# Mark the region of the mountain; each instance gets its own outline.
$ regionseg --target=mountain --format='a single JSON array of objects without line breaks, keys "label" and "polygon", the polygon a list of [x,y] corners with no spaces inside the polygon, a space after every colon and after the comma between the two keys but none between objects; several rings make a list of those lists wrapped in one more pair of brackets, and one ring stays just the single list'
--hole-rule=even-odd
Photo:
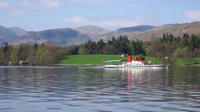
[{"label": "mountain", "polygon": [[121,35],[125,35],[129,37],[129,38],[133,38],[140,33],[143,32],[150,30],[154,28],[155,28],[155,26],[147,25],[139,25],[141,26],[127,27],[120,28],[118,29],[113,31],[100,35],[99,34],[99,38],[105,39],[109,39],[113,37],[117,37]]},{"label": "mountain", "polygon": [[9,42],[17,40],[18,38],[26,34],[28,31],[15,27],[11,28],[3,27],[5,26],[0,26],[0,45],[4,43],[5,42]]},{"label": "mountain", "polygon": [[89,25],[88,26],[84,26],[76,28],[74,29],[82,33],[89,34],[104,34],[110,32],[110,30],[109,30],[95,26]]},{"label": "mountain", "polygon": [[95,26],[89,25],[87,26],[86,26],[75,28],[76,31],[89,35],[92,40],[98,39],[99,36],[110,32],[112,31],[102,28]]},{"label": "mountain", "polygon": [[200,22],[194,22],[190,23],[177,24],[165,25],[159,26],[157,27],[152,29],[145,32],[140,33],[138,34],[133,38],[138,39],[145,41],[152,41],[157,40],[162,37],[164,33],[168,33],[173,34],[173,35],[179,37],[177,36],[181,36],[185,33],[190,34],[188,35],[196,34],[200,34]]},{"label": "mountain", "polygon": [[29,32],[27,31],[17,27],[13,27],[8,29],[10,29],[10,30],[18,36],[21,37],[19,36],[23,36]]},{"label": "mountain", "polygon": [[89,39],[89,36],[85,34],[83,34],[75,30],[68,28],[64,28],[62,29],[54,29],[48,30],[37,32],[29,32],[25,35],[20,38],[17,43],[39,43],[39,44],[43,43],[56,45],[63,46],[79,44],[84,42]]},{"label": "mountain", "polygon": [[0,42],[2,43],[3,42],[12,40],[18,37],[15,33],[10,30],[10,29],[3,26],[0,26]]},{"label": "mountain", "polygon": [[27,31],[16,27],[12,28],[7,28],[3,26],[0,26],[0,46],[3,42],[7,42],[10,44],[31,43],[44,43],[62,46],[74,45],[83,43],[89,39],[97,41],[97,40],[101,39],[108,40],[112,38],[114,35],[114,37],[118,37],[121,35],[126,35],[131,39],[133,40],[138,39],[146,42],[149,41],[153,41],[157,40],[162,37],[164,33],[168,33],[172,34],[176,36],[181,36],[185,33],[190,34],[200,34],[200,22],[191,22],[193,23],[173,24],[172,24],[157,26],[144,25],[132,27],[125,27],[114,30],[113,31],[105,29],[95,26],[85,26],[72,29],[72,28],[53,29],[41,31],[34,32],[32,31]]},{"label": "mountain", "polygon": [[141,26],[130,27],[126,27],[118,29],[117,30],[117,31],[122,32],[134,32],[139,31],[137,32],[142,32],[155,28],[154,26],[148,25],[139,25]]},{"label": "mountain", "polygon": [[[194,22],[190,23],[174,24],[163,25],[159,26],[150,26],[143,29],[143,28],[139,26],[133,27],[129,27],[121,28],[116,30],[99,36],[99,38],[106,39],[110,39],[114,36],[115,37],[119,37],[121,35],[126,35],[130,38],[129,39],[135,40],[138,39],[143,41],[145,42],[149,41],[153,41],[157,40],[162,37],[164,33],[174,34],[172,35],[177,36],[181,36],[185,33],[190,34],[200,34],[200,22]],[[146,26],[145,24],[144,26]]]}]

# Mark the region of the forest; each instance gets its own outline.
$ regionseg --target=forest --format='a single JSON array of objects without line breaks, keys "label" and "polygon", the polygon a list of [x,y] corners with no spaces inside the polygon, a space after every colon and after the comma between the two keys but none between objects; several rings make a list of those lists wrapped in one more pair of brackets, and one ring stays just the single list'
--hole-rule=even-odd
[{"label": "forest", "polygon": [[9,65],[7,64],[13,65],[17,65],[21,63],[21,64],[32,65],[47,65],[56,63],[57,61],[66,55],[65,49],[61,47],[48,45],[43,45],[45,44],[40,45],[36,44],[32,45],[25,44],[17,45],[19,46],[8,45],[8,43],[5,43],[0,49],[0,64],[3,65]]},{"label": "forest", "polygon": [[164,36],[157,41],[151,42],[143,42],[139,40],[131,40],[126,36],[114,37],[108,41],[104,41],[103,39],[96,41],[89,40],[83,44],[79,45],[74,45],[65,47],[49,45],[45,44],[35,44],[29,45],[30,44],[11,45],[7,44],[9,43],[4,43],[4,45],[0,47],[0,65],[9,65],[7,64],[14,65],[24,64],[29,65],[50,65],[55,64],[60,60],[67,56],[82,54],[80,55],[89,54],[125,54],[136,55],[149,56],[156,57],[162,59],[167,56],[171,62],[177,58],[181,58],[190,59],[197,57],[200,57],[200,35],[191,35],[185,34],[181,37],[176,37],[171,34],[166,33],[162,35]]},{"label": "forest", "polygon": [[171,34],[166,33],[168,34],[163,34],[163,37],[157,42],[152,42],[145,45],[146,46],[145,49],[147,55],[152,56],[158,57],[160,58],[166,56],[168,56],[171,62],[173,62],[175,59],[180,58],[186,59],[191,60],[189,59],[200,57],[200,35],[191,35],[185,34],[181,37],[176,37]]}]

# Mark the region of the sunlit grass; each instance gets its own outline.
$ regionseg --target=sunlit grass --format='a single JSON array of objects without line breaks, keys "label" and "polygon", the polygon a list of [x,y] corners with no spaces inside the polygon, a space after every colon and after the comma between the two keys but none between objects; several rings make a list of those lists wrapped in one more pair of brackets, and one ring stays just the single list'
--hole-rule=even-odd
[{"label": "sunlit grass", "polygon": [[[119,55],[105,55],[98,54],[94,55],[76,55],[66,56],[65,59],[62,60],[58,63],[61,64],[81,64],[79,65],[84,64],[103,64],[101,65],[108,64],[121,64],[121,62],[115,62],[107,63],[104,61],[111,60],[117,60],[126,61],[127,59],[126,57],[122,57]],[[153,62],[154,63],[162,63],[162,61],[155,57],[145,57],[145,60],[149,60]]]}]

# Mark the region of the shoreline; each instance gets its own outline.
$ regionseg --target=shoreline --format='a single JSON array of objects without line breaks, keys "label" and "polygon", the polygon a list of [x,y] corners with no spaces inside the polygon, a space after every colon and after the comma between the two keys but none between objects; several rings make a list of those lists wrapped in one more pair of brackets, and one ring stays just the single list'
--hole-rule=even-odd
[{"label": "shoreline", "polygon": [[89,66],[87,67],[92,66],[104,66],[106,64],[54,64],[54,66],[87,66],[85,67]]},{"label": "shoreline", "polygon": [[190,65],[184,65],[187,66],[200,66],[200,64],[192,64]]},{"label": "shoreline", "polygon": [[[1,66],[81,66],[85,67],[98,66],[104,66],[107,64],[53,64],[49,65],[0,65]],[[171,64],[169,65],[182,66],[200,66],[200,64]]]}]

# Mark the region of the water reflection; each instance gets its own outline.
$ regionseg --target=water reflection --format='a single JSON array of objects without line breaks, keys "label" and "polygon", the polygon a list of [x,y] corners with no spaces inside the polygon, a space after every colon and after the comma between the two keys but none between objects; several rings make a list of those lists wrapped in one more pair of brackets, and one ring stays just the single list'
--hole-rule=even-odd
[{"label": "water reflection", "polygon": [[199,68],[187,68],[173,67],[168,70],[164,69],[143,69],[139,68],[135,69],[126,68],[114,69],[88,68],[72,67],[48,68],[50,67],[34,68],[11,68],[8,67],[4,68],[0,68],[0,111],[5,112],[25,112],[29,111],[56,112],[106,112],[106,111],[113,112],[149,111],[157,112],[164,111],[185,111],[198,112],[200,107],[200,90],[199,86],[200,82],[200,72]]},{"label": "water reflection", "polygon": [[[139,86],[153,86],[158,85],[164,87],[166,86],[167,79],[166,75],[168,71],[168,69],[157,68],[151,69],[153,68],[107,68],[104,70],[108,73],[107,74],[113,73],[111,74],[116,74],[121,73],[123,78],[124,79],[126,80],[128,89],[131,90],[131,89],[136,87]],[[163,75],[160,75],[161,74]]]}]

